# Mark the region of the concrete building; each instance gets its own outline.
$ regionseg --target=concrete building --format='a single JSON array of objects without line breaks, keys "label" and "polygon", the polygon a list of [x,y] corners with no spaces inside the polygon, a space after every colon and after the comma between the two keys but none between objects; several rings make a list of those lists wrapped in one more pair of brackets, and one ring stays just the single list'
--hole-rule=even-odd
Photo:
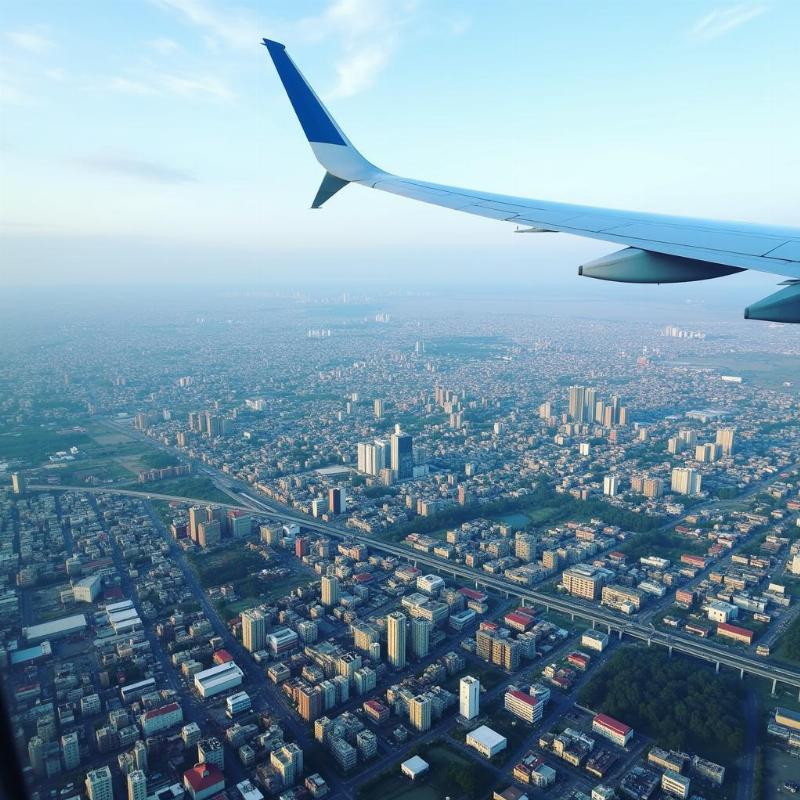
[{"label": "concrete building", "polygon": [[241,613],[242,633],[243,646],[250,652],[257,652],[265,649],[266,645],[267,627],[267,619],[265,614],[259,609],[254,608],[245,610]]},{"label": "concrete building", "polygon": [[62,736],[61,741],[62,757],[65,771],[70,771],[77,768],[80,764],[80,750],[77,732],[73,731]]},{"label": "concrete building", "polygon": [[85,780],[85,787],[88,800],[113,800],[113,788],[112,777],[110,767],[107,765],[102,767],[88,771]]},{"label": "concrete building", "polygon": [[431,725],[432,705],[430,698],[424,695],[417,695],[409,702],[409,719],[412,726],[417,730],[421,732],[429,730]]},{"label": "concrete building", "polygon": [[605,714],[598,714],[593,718],[592,727],[593,732],[605,737],[621,747],[625,747],[633,736],[633,729],[629,726]]},{"label": "concrete building", "polygon": [[460,679],[459,688],[459,707],[460,715],[466,719],[470,720],[478,716],[479,712],[480,698],[480,681],[472,676],[466,676]]},{"label": "concrete building", "polygon": [[702,480],[701,476],[695,469],[687,468],[677,467],[672,470],[671,477],[671,492],[678,494],[692,496],[700,493],[702,484]]},{"label": "concrete building", "polygon": [[127,776],[127,788],[128,800],[147,800],[147,780],[145,772],[139,769],[131,771]]},{"label": "concrete building", "polygon": [[194,685],[201,697],[207,698],[241,685],[243,678],[243,671],[232,661],[230,661],[196,673],[194,677]]},{"label": "concrete building", "polygon": [[340,595],[339,579],[335,576],[326,576],[322,576],[321,585],[321,600],[323,605],[327,607],[335,606],[339,603]]},{"label": "concrete building", "polygon": [[430,644],[430,636],[432,625],[427,620],[416,618],[411,621],[411,639],[412,651],[415,657],[419,658],[423,658],[428,655]]},{"label": "concrete building", "polygon": [[479,727],[467,734],[466,741],[466,745],[472,747],[487,758],[490,758],[503,750],[507,747],[507,738],[484,725]]},{"label": "concrete building", "polygon": [[661,786],[663,792],[667,795],[674,797],[681,798],[681,800],[687,800],[690,796],[690,778],[672,770],[667,769],[662,775]]},{"label": "concrete building", "polygon": [[567,592],[575,596],[590,600],[595,600],[604,582],[604,574],[595,567],[583,564],[579,564],[566,570],[562,574],[562,584]]},{"label": "concrete building", "polygon": [[398,670],[406,666],[406,625],[407,617],[401,612],[396,611],[387,615],[387,631],[388,659],[390,664]]},{"label": "concrete building", "polygon": [[215,765],[208,763],[200,763],[185,772],[183,778],[184,787],[188,795],[194,800],[205,800],[222,791],[225,787],[224,775]]}]

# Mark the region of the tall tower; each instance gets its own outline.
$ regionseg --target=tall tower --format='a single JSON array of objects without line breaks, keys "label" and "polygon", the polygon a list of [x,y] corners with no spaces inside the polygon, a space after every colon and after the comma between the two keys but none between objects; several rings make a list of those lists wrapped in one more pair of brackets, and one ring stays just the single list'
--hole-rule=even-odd
[{"label": "tall tower", "polygon": [[412,651],[417,658],[423,658],[428,655],[430,644],[430,637],[431,625],[427,620],[415,618],[411,623],[411,631]]},{"label": "tall tower", "polygon": [[417,695],[410,701],[409,708],[410,723],[418,731],[426,731],[430,729],[431,723],[431,712],[432,704],[430,698],[423,695]]},{"label": "tall tower", "polygon": [[722,428],[716,431],[716,444],[720,446],[723,456],[728,456],[732,455],[734,448],[734,429],[730,428]]},{"label": "tall tower", "polygon": [[340,594],[339,582],[337,576],[323,576],[321,583],[321,596],[322,604],[328,607],[334,606],[338,603]]},{"label": "tall tower", "polygon": [[262,650],[266,647],[266,618],[263,612],[256,608],[244,610],[241,614],[243,646],[250,652],[256,652]]},{"label": "tall tower", "polygon": [[387,630],[388,658],[391,665],[396,668],[403,668],[406,664],[406,616],[398,610],[387,615]]},{"label": "tall tower", "polygon": [[585,387],[579,386],[571,386],[569,389],[569,397],[568,414],[572,421],[580,422],[584,421],[585,405]]},{"label": "tall tower", "polygon": [[13,495],[25,495],[26,487],[24,476],[17,472],[11,473]]},{"label": "tall tower", "polygon": [[479,706],[480,684],[479,680],[471,676],[465,676],[460,681],[459,693],[460,699],[459,712],[465,719],[470,720],[478,716],[479,712]]},{"label": "tall tower", "polygon": [[413,439],[411,435],[402,432],[399,425],[397,425],[394,432],[391,436],[391,468],[395,473],[398,480],[401,480],[413,477],[414,458],[413,457]]}]

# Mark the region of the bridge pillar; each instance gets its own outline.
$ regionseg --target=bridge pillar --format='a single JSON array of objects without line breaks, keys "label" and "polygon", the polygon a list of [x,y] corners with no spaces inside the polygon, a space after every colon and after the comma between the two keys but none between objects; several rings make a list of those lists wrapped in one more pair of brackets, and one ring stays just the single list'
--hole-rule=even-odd
[{"label": "bridge pillar", "polygon": [[549,613],[550,609],[549,605],[545,604],[546,613]]},{"label": "bridge pillar", "polygon": [[774,678],[773,680],[772,689],[772,693],[771,691],[772,696],[776,696],[777,682],[777,678]]},{"label": "bridge pillar", "polygon": [[718,660],[715,664],[715,672],[718,673],[719,673],[720,667],[720,663]]},{"label": "bridge pillar", "polygon": [[670,658],[672,655],[673,650],[673,646],[671,645],[669,645],[668,650]]},{"label": "bridge pillar", "polygon": [[510,596],[509,592],[507,591],[505,591],[505,596],[507,600]]},{"label": "bridge pillar", "polygon": [[574,623],[575,618],[575,614],[573,613],[571,613],[571,619]]},{"label": "bridge pillar", "polygon": [[592,622],[592,629],[594,630],[596,626],[596,620],[593,619]]},{"label": "bridge pillar", "polygon": [[[623,631],[621,627],[618,632],[618,639],[621,640],[623,636]],[[609,634],[611,631],[611,627],[609,624]]]},{"label": "bridge pillar", "polygon": [[745,671],[743,667],[740,670],[740,678],[743,679],[744,677]]},{"label": "bridge pillar", "polygon": [[476,578],[475,583],[475,587],[477,591],[479,585],[478,582],[478,581]]},{"label": "bridge pillar", "polygon": [[608,633],[610,635],[612,631],[612,627],[610,623],[607,623]]}]

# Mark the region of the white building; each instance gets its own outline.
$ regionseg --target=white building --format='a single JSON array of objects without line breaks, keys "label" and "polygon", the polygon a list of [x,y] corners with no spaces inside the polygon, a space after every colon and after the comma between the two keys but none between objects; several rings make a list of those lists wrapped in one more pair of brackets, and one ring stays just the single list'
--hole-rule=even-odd
[{"label": "white building", "polygon": [[582,633],[581,642],[581,646],[597,651],[602,652],[608,644],[609,640],[608,634],[598,630],[590,629]]},{"label": "white building", "polygon": [[603,490],[605,496],[615,496],[618,494],[620,485],[620,480],[618,476],[614,475],[608,475],[604,477]]},{"label": "white building", "polygon": [[689,496],[699,494],[701,490],[702,480],[701,476],[696,470],[689,468],[676,467],[672,470],[671,477],[671,492]]},{"label": "white building", "polygon": [[230,661],[225,663],[197,673],[194,677],[195,688],[203,698],[210,697],[241,685],[243,678],[243,672],[234,662]]},{"label": "white building", "polygon": [[480,684],[479,680],[471,676],[466,676],[460,679],[459,690],[459,695],[460,701],[459,708],[461,716],[468,720],[478,717],[479,711]]},{"label": "white building", "polygon": [[85,780],[85,786],[88,800],[113,800],[113,787],[111,771],[108,765],[87,772]]},{"label": "white building", "polygon": [[730,620],[738,617],[738,606],[719,600],[714,600],[709,605],[707,613],[708,619],[716,623],[728,623]]},{"label": "white building", "polygon": [[142,730],[145,736],[150,736],[161,731],[163,731],[182,723],[183,719],[182,707],[177,702],[173,702],[160,707],[144,712],[139,719]]},{"label": "white building", "polygon": [[430,595],[438,595],[445,587],[445,582],[439,575],[430,574],[429,575],[419,576],[416,581],[416,587],[418,590]]},{"label": "white building", "polygon": [[244,691],[243,691],[232,694],[226,698],[226,710],[229,716],[232,716],[238,713],[250,710],[252,705],[250,696]]},{"label": "white building", "polygon": [[146,800],[147,796],[147,779],[144,771],[137,769],[129,773],[127,777],[127,784],[128,800]]},{"label": "white building", "polygon": [[102,588],[102,578],[98,575],[86,576],[73,584],[73,595],[76,602],[80,602],[93,603],[99,595]]},{"label": "white building", "polygon": [[507,747],[507,739],[495,731],[484,725],[468,733],[466,739],[466,744],[475,749],[487,758],[490,758],[503,750]]}]

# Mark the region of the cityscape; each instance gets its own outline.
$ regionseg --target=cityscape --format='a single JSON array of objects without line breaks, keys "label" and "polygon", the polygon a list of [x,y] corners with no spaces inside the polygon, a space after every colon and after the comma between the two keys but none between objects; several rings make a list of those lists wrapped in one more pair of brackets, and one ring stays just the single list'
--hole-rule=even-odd
[{"label": "cityscape", "polygon": [[674,309],[673,321],[573,316],[568,303],[531,307],[525,298],[424,295],[420,293],[195,292],[188,304],[167,293],[143,306],[136,297],[101,308],[88,298],[36,312],[21,303],[6,315],[0,413],[0,527],[3,573],[0,645],[8,719],[23,778],[33,799],[258,800],[262,798],[548,798],[572,800],[775,797],[797,790],[800,767],[800,347],[787,326],[747,327],[711,313]]},{"label": "cityscape", "polygon": [[800,102],[800,3],[795,0],[679,0],[643,3],[420,0],[72,0],[0,3],[0,800],[788,800],[800,796]]}]

